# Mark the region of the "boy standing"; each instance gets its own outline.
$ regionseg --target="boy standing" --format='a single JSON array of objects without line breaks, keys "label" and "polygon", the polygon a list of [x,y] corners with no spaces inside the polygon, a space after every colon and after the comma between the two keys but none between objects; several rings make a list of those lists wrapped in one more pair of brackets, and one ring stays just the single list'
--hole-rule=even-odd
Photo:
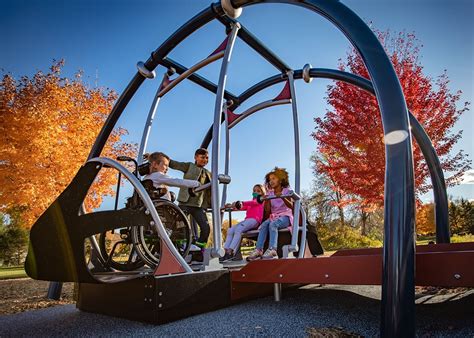
[{"label": "boy standing", "polygon": [[[187,188],[182,187],[179,192],[178,199],[180,208],[188,213],[192,216],[199,226],[200,230],[199,238],[196,242],[197,245],[203,248],[207,243],[210,232],[210,226],[204,209],[211,207],[211,203],[210,188],[197,193],[193,196],[190,195]],[[187,180],[197,180],[201,185],[211,181],[211,174],[205,167],[207,164],[209,159],[207,149],[201,148],[195,151],[194,162],[181,162],[170,160],[169,165],[170,168],[184,172],[183,178]]]}]

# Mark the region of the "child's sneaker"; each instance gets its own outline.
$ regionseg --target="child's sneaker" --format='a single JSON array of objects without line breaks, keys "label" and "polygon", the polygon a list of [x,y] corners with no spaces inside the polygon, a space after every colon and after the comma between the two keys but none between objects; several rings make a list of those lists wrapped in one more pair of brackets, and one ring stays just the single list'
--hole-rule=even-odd
[{"label": "child's sneaker", "polygon": [[260,258],[261,256],[262,258],[263,251],[259,249],[254,249],[246,259],[248,261],[252,261]]},{"label": "child's sneaker", "polygon": [[230,254],[232,253],[226,252],[224,256],[219,258],[219,262],[226,262],[231,261],[234,256],[234,255]]},{"label": "child's sneaker", "polygon": [[193,252],[194,251],[199,251],[199,253],[202,249],[198,246],[194,244],[191,244],[190,249],[189,251]]},{"label": "child's sneaker", "polygon": [[275,249],[268,248],[265,252],[261,258],[264,259],[277,259],[278,257],[277,253]]},{"label": "child's sneaker", "polygon": [[201,249],[205,249],[207,244],[207,243],[195,241],[194,244],[201,248]]}]

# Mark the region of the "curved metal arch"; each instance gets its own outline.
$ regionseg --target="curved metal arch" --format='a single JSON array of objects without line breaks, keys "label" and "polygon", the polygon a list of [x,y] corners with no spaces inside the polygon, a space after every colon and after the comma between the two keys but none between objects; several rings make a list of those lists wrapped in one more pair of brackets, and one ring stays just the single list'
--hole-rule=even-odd
[{"label": "curved metal arch", "polygon": [[[414,317],[414,254],[415,250],[414,239],[414,221],[415,209],[413,159],[407,107],[399,81],[387,55],[377,38],[370,29],[355,13],[338,1],[320,0],[284,0],[276,1],[301,6],[322,15],[340,29],[359,52],[373,81],[374,90],[380,107],[385,137],[401,132],[405,137],[394,142],[386,143],[385,200],[385,231],[383,252],[382,321],[381,334],[389,336],[413,336],[415,332]],[[175,46],[200,27],[223,13],[219,2],[204,10],[185,24],[160,46],[145,63],[146,69],[152,71],[163,57],[167,55]],[[123,110],[145,78],[138,72],[119,98],[100,133],[89,155],[89,159],[99,155]],[[265,0],[230,0],[231,5],[235,8],[266,2]],[[220,128],[220,119],[218,115],[214,122],[215,129]],[[212,189],[214,195],[216,189]]]},{"label": "curved metal arch", "polygon": [[[410,111],[409,117],[413,135],[421,150],[426,161],[429,171],[433,187],[433,194],[435,202],[436,238],[437,243],[450,243],[450,236],[448,206],[448,200],[444,175],[440,161],[429,137],[423,127]],[[321,68],[310,68],[309,72],[310,78],[320,78],[346,82],[375,95],[375,92],[372,83],[368,80],[359,76],[344,71]],[[286,76],[279,74],[268,78],[256,84],[245,91],[239,97],[238,104],[233,105],[234,110],[241,104],[257,93],[273,85],[283,82],[287,80]],[[202,147],[207,147],[213,134],[208,132],[205,137],[202,143]],[[294,73],[294,79],[303,79],[303,70],[296,70]],[[246,115],[232,122],[233,127],[251,114]]]},{"label": "curved metal arch", "polygon": [[237,115],[239,116],[229,124],[229,129],[231,129],[236,125],[245,119],[259,111],[267,108],[279,105],[282,105],[291,103],[291,99],[284,99],[280,100],[268,100],[255,105],[249,108],[243,112]]},{"label": "curved metal arch", "polygon": [[[167,55],[181,42],[194,32],[220,15],[216,8],[216,4],[212,4],[209,7],[203,10],[184,24],[178,29],[152,53],[148,60],[144,64],[145,69],[152,71],[159,65],[161,60]],[[102,151],[109,136],[125,108],[133,96],[146,78],[138,71],[120,96],[114,106],[111,112],[108,116],[88,156],[88,160],[94,157],[98,157]]]},{"label": "curved metal arch", "polygon": [[[169,80],[169,70],[165,73],[161,82],[160,83],[150,108],[145,124],[140,144],[137,160],[138,164],[142,164],[143,160],[143,156],[148,142],[148,138],[150,134],[153,121],[162,97],[168,93],[180,83],[194,74],[199,70],[224,56],[224,50],[211,55],[203,59],[182,73],[176,78],[170,81]],[[167,85],[164,84],[168,81]]]},{"label": "curved metal arch", "polygon": [[[312,10],[332,22],[348,39],[361,56],[373,82],[374,89],[379,104],[386,143],[385,150],[386,165],[385,174],[384,215],[383,280],[382,293],[381,334],[388,336],[415,336],[415,304],[415,260],[414,224],[415,214],[414,172],[408,112],[400,83],[391,63],[382,46],[373,32],[354,12],[338,1],[318,0],[282,0],[278,1],[256,0],[230,0],[233,7],[237,8],[265,2],[278,2],[296,5]],[[391,135],[401,135],[405,136],[394,140]]]},{"label": "curved metal arch", "polygon": [[153,202],[143,186],[135,176],[123,166],[119,163],[108,158],[100,157],[89,159],[87,162],[97,162],[115,169],[120,172],[123,176],[127,178],[139,195],[145,206],[150,213],[150,215],[153,219],[155,228],[160,237],[162,244],[166,245],[169,251],[173,256],[177,263],[183,268],[184,272],[193,272],[182,256],[179,253],[171,241],[162,223],[159,215],[153,204]]}]

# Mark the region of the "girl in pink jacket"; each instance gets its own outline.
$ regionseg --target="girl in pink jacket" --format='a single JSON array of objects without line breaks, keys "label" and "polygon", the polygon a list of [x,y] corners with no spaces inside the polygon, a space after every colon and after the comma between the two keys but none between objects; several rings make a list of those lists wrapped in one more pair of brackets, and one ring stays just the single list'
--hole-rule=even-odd
[{"label": "girl in pink jacket", "polygon": [[246,210],[246,215],[245,220],[229,228],[224,246],[225,254],[220,260],[221,262],[232,261],[236,252],[237,252],[241,242],[241,238],[242,234],[250,230],[255,229],[259,226],[262,220],[264,205],[257,202],[257,196],[265,196],[265,187],[260,184],[256,184],[253,188],[253,200],[241,202],[241,207],[237,208],[240,204],[236,202],[231,205],[226,205],[226,207],[231,207],[237,210]]}]

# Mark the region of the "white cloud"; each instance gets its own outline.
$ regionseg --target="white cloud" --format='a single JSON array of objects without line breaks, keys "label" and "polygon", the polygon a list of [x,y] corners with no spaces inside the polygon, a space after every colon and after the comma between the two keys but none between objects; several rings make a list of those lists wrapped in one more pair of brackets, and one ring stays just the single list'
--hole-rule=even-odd
[{"label": "white cloud", "polygon": [[462,180],[460,184],[474,184],[474,169],[472,169],[465,172],[462,178]]}]

